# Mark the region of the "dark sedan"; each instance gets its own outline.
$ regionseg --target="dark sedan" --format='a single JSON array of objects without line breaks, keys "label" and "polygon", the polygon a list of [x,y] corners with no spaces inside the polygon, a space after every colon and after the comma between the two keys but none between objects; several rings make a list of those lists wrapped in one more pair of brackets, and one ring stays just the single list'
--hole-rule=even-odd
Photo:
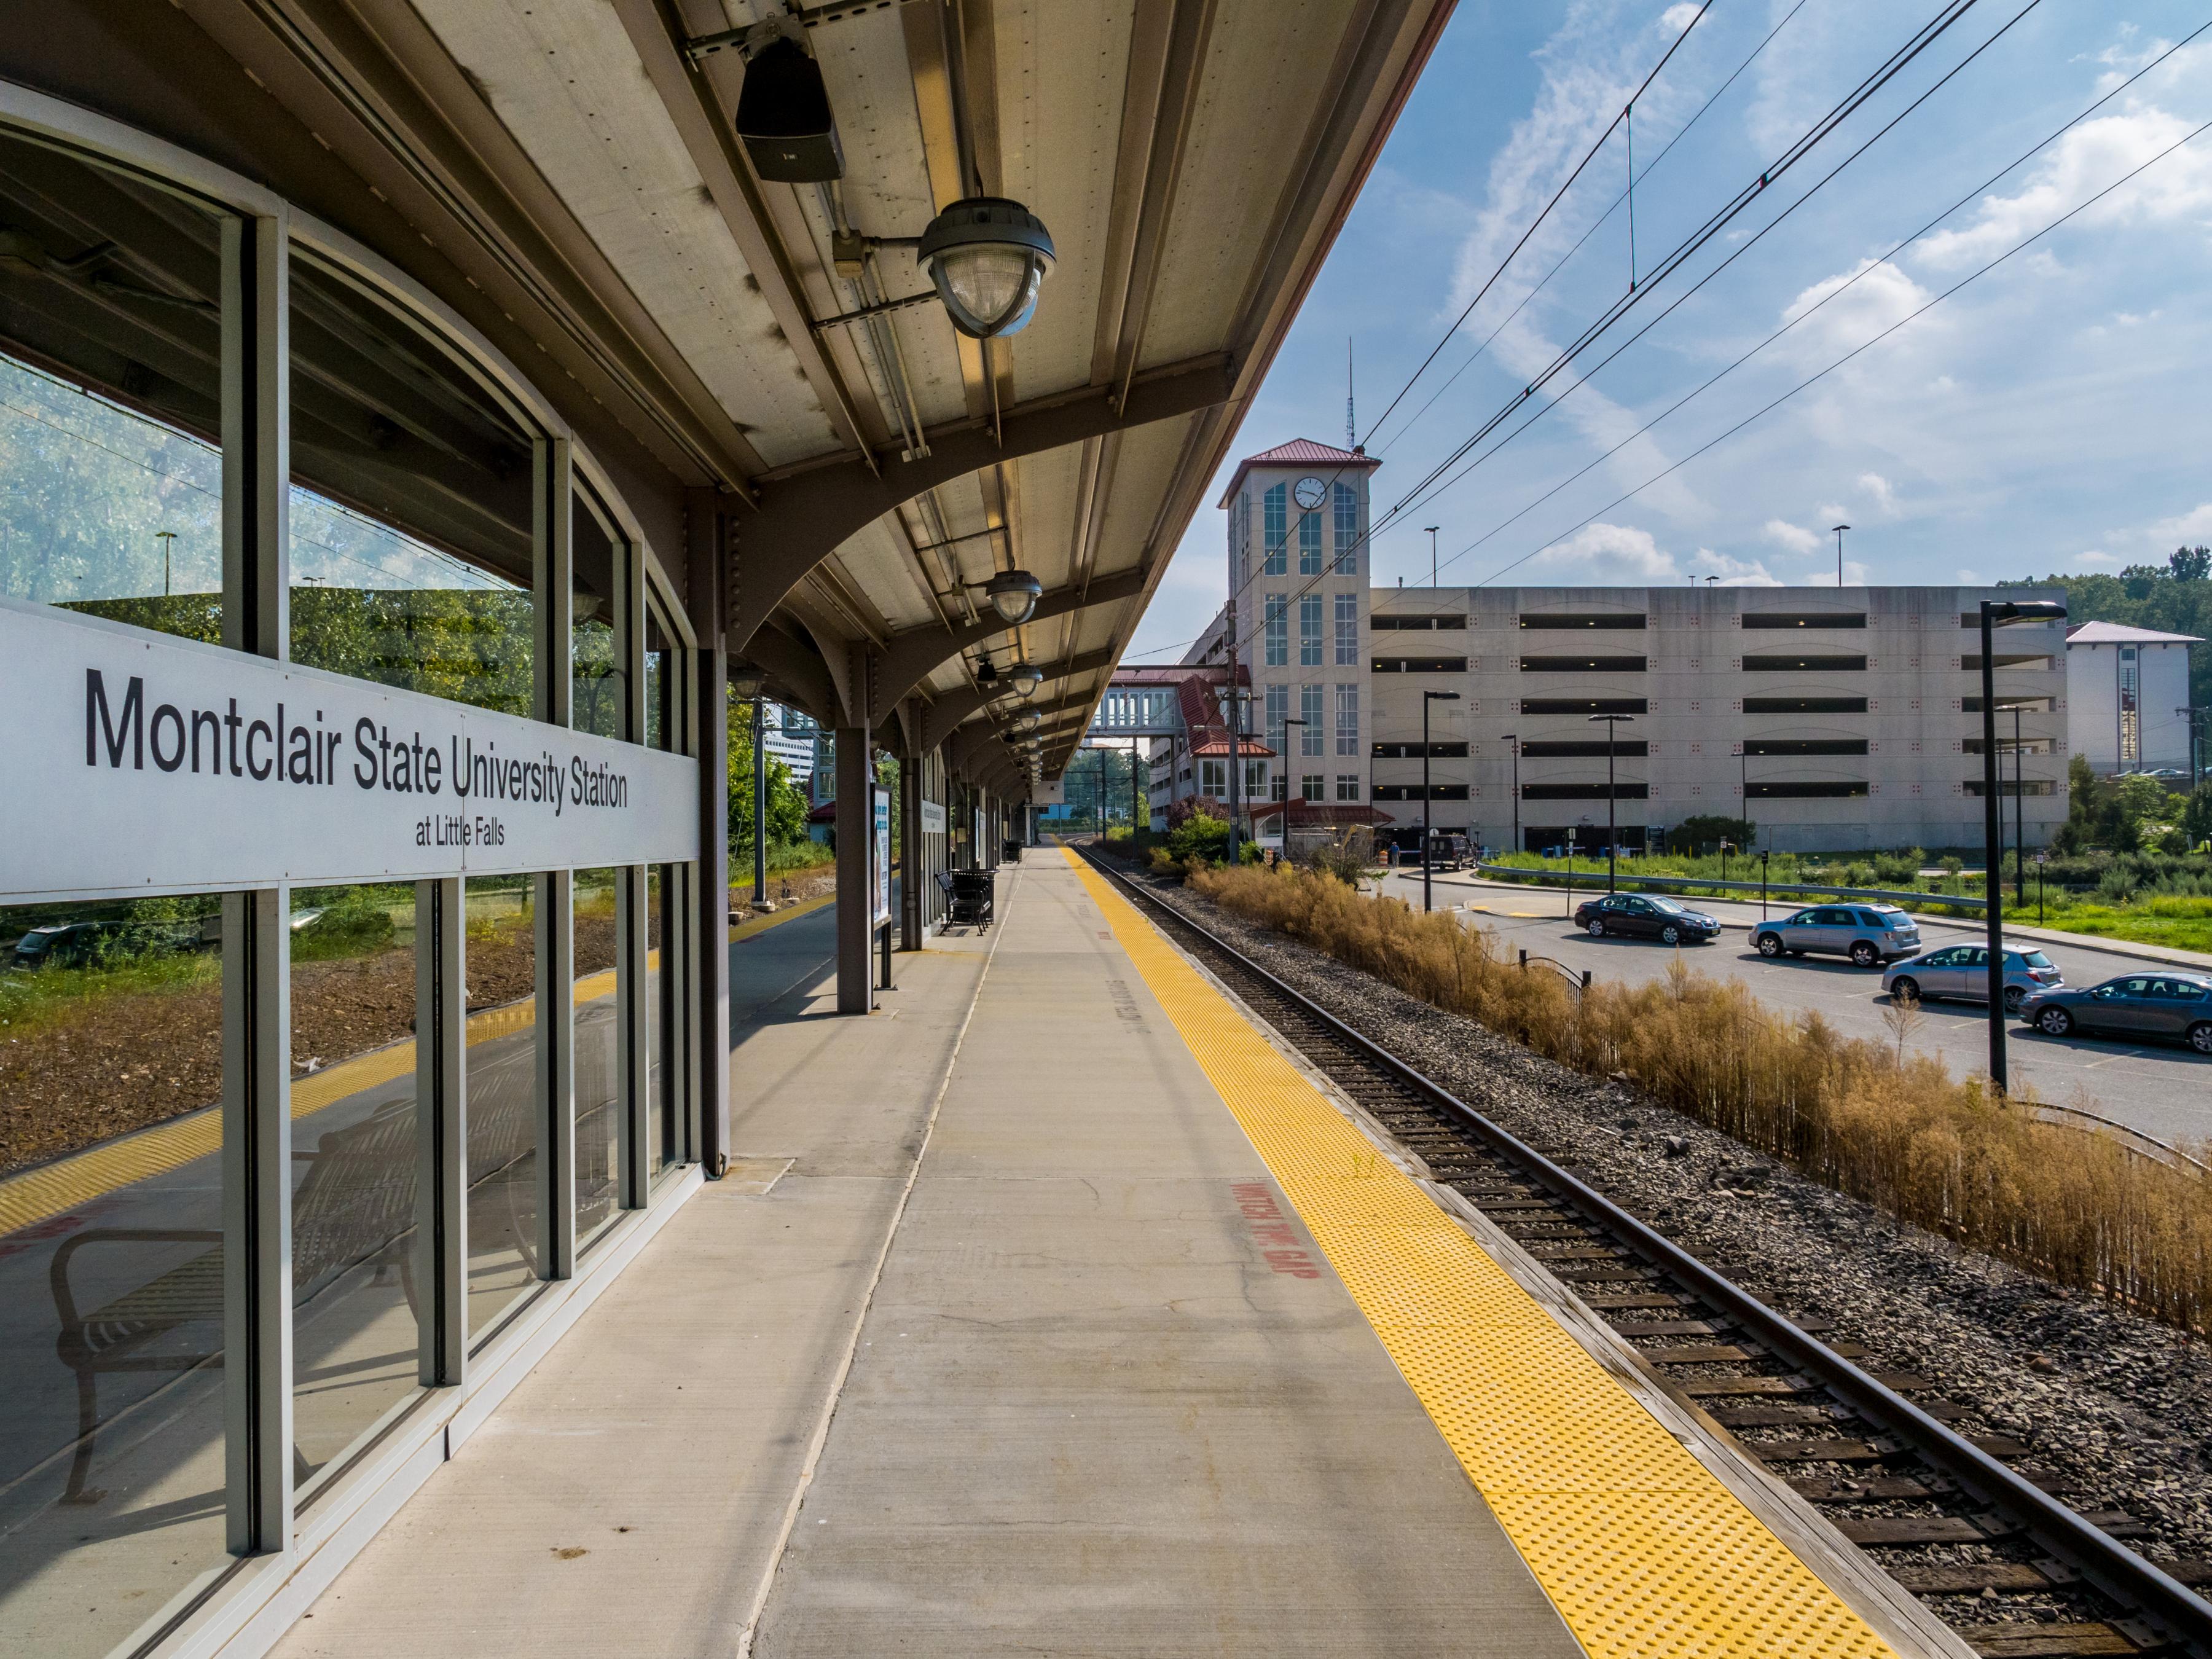
[{"label": "dark sedan", "polygon": [[2091,988],[2051,989],[2030,994],[2021,1006],[2021,1018],[2047,1036],[2062,1038],[2075,1032],[2136,1038],[2163,1038],[2185,1040],[2197,1053],[2212,1057],[2212,977],[2198,973],[2167,970],[2123,975]]},{"label": "dark sedan", "polygon": [[1692,911],[1673,899],[1654,896],[1613,894],[1587,901],[1577,908],[1575,922],[1593,938],[1613,936],[1654,938],[1669,945],[1710,941],[1721,933],[1721,922],[1711,915]]}]

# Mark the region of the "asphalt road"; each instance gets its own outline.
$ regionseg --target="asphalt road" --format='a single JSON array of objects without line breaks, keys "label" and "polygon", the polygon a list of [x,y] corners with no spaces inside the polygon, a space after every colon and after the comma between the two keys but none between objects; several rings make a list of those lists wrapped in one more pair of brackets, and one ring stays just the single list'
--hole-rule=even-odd
[{"label": "asphalt road", "polygon": [[[2008,1061],[2015,1090],[2031,1086],[2040,1098],[2096,1111],[2166,1141],[2212,1139],[2212,1062],[2177,1046],[2083,1038],[2052,1039],[2013,1021],[2008,1024]],[[1750,925],[1759,918],[1759,905],[1692,898],[1684,902],[1732,924],[1712,944],[1686,948],[1686,960],[1710,974],[1741,978],[1760,1000],[1781,1010],[1815,1010],[1845,1034],[1890,1042],[1879,973],[1858,969],[1840,958],[1762,959],[1750,945]],[[1571,925],[1565,892],[1498,884],[1455,874],[1435,878],[1435,903],[1465,908],[1468,924],[1495,928],[1504,945],[1603,977],[1638,983],[1662,977],[1674,952],[1652,940],[1589,938]],[[1981,1004],[1929,1002],[1911,1048],[1942,1056],[1957,1074],[1983,1070],[1987,1063],[1987,1017]],[[2071,986],[2086,986],[2155,965],[2094,946],[2040,943]],[[1922,920],[1922,937],[1927,948],[1981,936],[1975,924]],[[1421,883],[1418,873],[1392,873],[1384,890],[1419,905]],[[1785,916],[1802,906],[1777,902],[1771,914]]]}]

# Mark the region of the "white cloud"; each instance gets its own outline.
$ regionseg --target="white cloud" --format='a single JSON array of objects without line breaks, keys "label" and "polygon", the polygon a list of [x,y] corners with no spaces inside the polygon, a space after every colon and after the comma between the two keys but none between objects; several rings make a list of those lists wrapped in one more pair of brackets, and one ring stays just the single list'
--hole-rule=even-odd
[{"label": "white cloud", "polygon": [[1832,276],[1806,288],[1785,307],[1782,314],[1784,323],[1801,324],[1788,337],[1794,351],[1825,361],[1858,347],[1927,305],[1933,295],[1894,264],[1863,260],[1850,270]]},{"label": "white cloud", "polygon": [[1954,571],[1954,579],[1958,584],[1965,586],[1981,586],[1984,579],[1978,573],[1969,568],[1960,568]]},{"label": "white cloud", "polygon": [[1869,471],[1860,475],[1857,482],[1860,489],[1883,512],[1893,512],[1896,505],[1893,489],[1888,481],[1878,473]]},{"label": "white cloud", "polygon": [[1547,577],[1577,585],[1634,586],[1680,579],[1684,574],[1673,556],[1659,548],[1651,534],[1643,530],[1601,522],[1592,523],[1529,562],[1528,580],[1533,583]]},{"label": "white cloud", "polygon": [[[1971,222],[1960,229],[1939,232],[1920,244],[1916,256],[1937,267],[1957,267],[1987,259],[2033,234],[2186,136],[2194,124],[2154,108],[2142,108],[2087,122],[2066,132],[2045,156],[2036,175],[2014,195],[1984,197]],[[2076,222],[2087,228],[2198,222],[2212,210],[2212,154],[2185,147],[2160,160],[2138,178],[2087,210]]]},{"label": "white cloud", "polygon": [[1820,505],[1816,509],[1817,516],[1830,526],[1850,523],[1851,515],[1848,509],[1837,503],[1829,502]]},{"label": "white cloud", "polygon": [[2161,520],[2152,524],[2144,533],[2144,538],[2153,544],[2160,547],[2212,542],[2212,501],[2200,505],[2185,514]]},{"label": "white cloud", "polygon": [[1778,518],[1767,520],[1761,531],[1766,538],[1796,556],[1808,556],[1820,548],[1820,538],[1815,532]]},{"label": "white cloud", "polygon": [[1679,3],[1670,6],[1662,15],[1661,21],[1667,29],[1677,33],[1688,27],[1699,14],[1700,7],[1686,0],[1680,0]]},{"label": "white cloud", "polygon": [[2099,550],[2090,550],[2076,555],[2076,562],[2080,563],[2118,566],[2122,562],[2118,556]]},{"label": "white cloud", "polygon": [[1717,586],[1777,586],[1784,585],[1760,561],[1745,562],[1701,546],[1689,561],[1691,573],[1700,577],[1717,577]]}]

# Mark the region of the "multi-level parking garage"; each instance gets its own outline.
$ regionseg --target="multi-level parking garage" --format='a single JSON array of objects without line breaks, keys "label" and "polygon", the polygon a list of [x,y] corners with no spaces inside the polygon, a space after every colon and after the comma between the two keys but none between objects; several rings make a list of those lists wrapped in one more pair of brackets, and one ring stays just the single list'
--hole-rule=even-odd
[{"label": "multi-level parking garage", "polygon": [[[866,0],[778,12],[741,0],[57,0],[0,35],[0,900],[12,949],[0,1026],[0,1649],[42,1655],[992,1652],[1952,1653],[1960,1641],[1565,1288],[1599,1275],[1723,1329],[1734,1314],[1613,1243],[1519,1248],[1449,1195],[1401,1134],[1286,1050],[1097,874],[1048,853],[1000,876],[993,926],[947,926],[949,878],[994,859],[1036,781],[1057,777],[1449,9],[1439,0]],[[842,824],[836,906],[730,928],[726,708],[760,689],[835,732]],[[2099,1584],[2094,1641],[2201,1635],[2190,1593],[2101,1553],[2004,1487],[2013,1534]]]}]

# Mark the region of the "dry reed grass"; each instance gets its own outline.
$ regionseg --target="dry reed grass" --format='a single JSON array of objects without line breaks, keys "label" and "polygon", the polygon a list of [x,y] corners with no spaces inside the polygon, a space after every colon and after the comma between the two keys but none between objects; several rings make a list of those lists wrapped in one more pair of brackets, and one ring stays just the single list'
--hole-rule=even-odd
[{"label": "dry reed grass", "polygon": [[1340,881],[1307,872],[1246,869],[1194,871],[1192,890],[1437,1006],[1468,1017],[1550,1059],[1594,1077],[1624,1074],[1657,1101],[1900,1218],[2074,1287],[2104,1293],[2183,1329],[2203,1332],[2212,1314],[2212,1183],[2136,1156],[2110,1139],[2034,1121],[1988,1095],[1984,1079],[1954,1079],[1939,1060],[1840,1035],[1814,1012],[1790,1020],[1761,1006],[1738,981],[1720,981],[1676,961],[1663,981],[1639,986],[1600,981],[1579,996],[1557,973],[1520,971],[1489,932],[1471,933],[1449,914],[1419,915],[1400,900],[1363,897]]}]

